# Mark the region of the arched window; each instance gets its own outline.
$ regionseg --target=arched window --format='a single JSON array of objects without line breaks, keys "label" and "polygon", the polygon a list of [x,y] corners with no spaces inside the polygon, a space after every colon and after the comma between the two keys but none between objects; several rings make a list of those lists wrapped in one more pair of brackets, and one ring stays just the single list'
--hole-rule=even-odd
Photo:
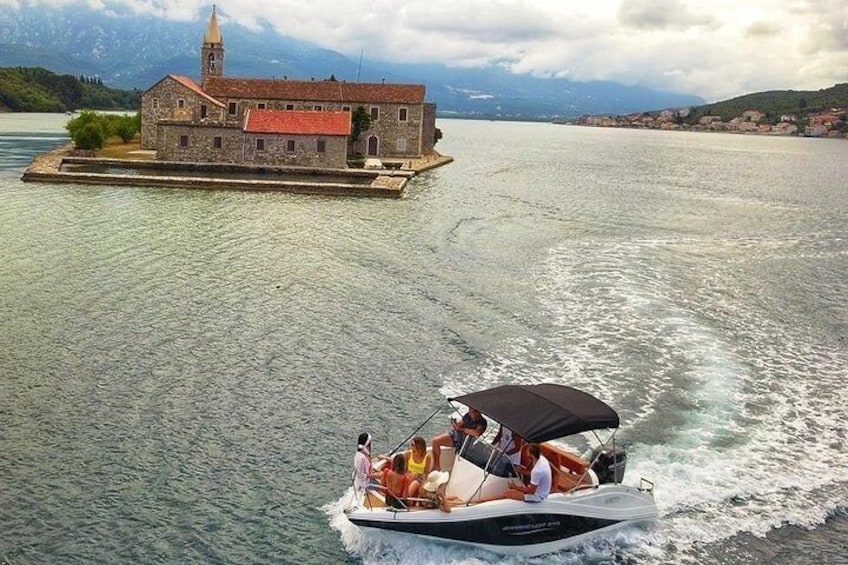
[{"label": "arched window", "polygon": [[214,53],[209,53],[208,58],[208,70],[210,71],[214,71],[216,66],[215,55]]}]

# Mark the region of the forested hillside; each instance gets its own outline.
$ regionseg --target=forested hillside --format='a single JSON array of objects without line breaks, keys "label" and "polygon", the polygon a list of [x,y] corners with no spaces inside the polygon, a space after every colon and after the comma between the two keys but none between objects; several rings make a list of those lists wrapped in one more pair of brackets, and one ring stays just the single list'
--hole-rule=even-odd
[{"label": "forested hillside", "polygon": [[746,111],[757,110],[765,114],[770,121],[777,121],[781,115],[794,114],[807,114],[827,111],[833,108],[843,108],[848,107],[848,83],[842,83],[829,88],[816,91],[797,91],[789,90],[760,92],[706,105],[696,107],[690,117],[690,121],[696,121],[700,117],[706,115],[720,116],[725,121],[741,115]]},{"label": "forested hillside", "polygon": [[108,110],[137,110],[140,106],[140,92],[114,89],[104,86],[99,78],[68,75],[58,75],[42,68],[15,67],[17,68],[0,68],[0,111],[35,112],[63,112],[81,109]]}]

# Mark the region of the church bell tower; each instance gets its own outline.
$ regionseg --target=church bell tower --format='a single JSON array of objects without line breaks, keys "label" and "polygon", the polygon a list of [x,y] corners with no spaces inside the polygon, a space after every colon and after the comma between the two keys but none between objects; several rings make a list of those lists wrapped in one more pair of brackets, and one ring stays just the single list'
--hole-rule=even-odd
[{"label": "church bell tower", "polygon": [[207,77],[216,76],[223,76],[224,50],[222,37],[218,25],[215,6],[213,4],[213,8],[208,27],[205,35],[201,52],[201,82],[205,83]]}]

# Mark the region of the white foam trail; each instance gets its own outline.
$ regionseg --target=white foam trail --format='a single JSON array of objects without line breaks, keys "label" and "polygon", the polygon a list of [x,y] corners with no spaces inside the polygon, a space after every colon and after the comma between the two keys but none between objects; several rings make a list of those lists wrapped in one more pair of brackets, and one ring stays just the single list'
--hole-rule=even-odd
[{"label": "white foam trail", "polygon": [[[641,475],[654,481],[660,519],[651,531],[631,530],[538,561],[548,563],[608,562],[611,556],[629,556],[646,563],[689,562],[692,550],[745,532],[760,536],[788,523],[810,528],[821,523],[848,498],[846,435],[843,424],[848,408],[848,387],[844,387],[848,360],[843,347],[830,349],[791,324],[771,318],[752,297],[733,287],[737,257],[750,248],[779,257],[811,253],[797,248],[799,242],[743,240],[659,240],[616,242],[586,242],[553,250],[537,274],[538,299],[553,328],[543,337],[522,337],[489,354],[480,365],[447,375],[441,393],[452,396],[504,383],[560,382],[585,389],[609,401],[621,413],[625,439],[628,429],[639,429],[638,441],[629,446],[626,483],[635,484]],[[346,549],[369,563],[382,564],[408,560],[437,563],[515,562],[457,546],[443,545],[407,536],[358,536],[342,530]],[[695,288],[681,288],[681,274],[668,270],[674,262],[655,260],[654,255],[672,251],[704,261],[704,254],[718,253],[720,260],[698,269],[703,279]]]},{"label": "white foam trail", "polygon": [[627,481],[634,484],[641,475],[655,481],[660,518],[653,536],[634,541],[645,545],[636,551],[649,561],[684,560],[691,549],[745,532],[760,536],[787,523],[807,527],[822,523],[848,495],[844,472],[848,465],[842,422],[848,406],[844,349],[829,350],[790,325],[776,322],[759,310],[755,299],[734,296],[734,265],[723,256],[715,269],[699,269],[707,274],[692,296],[679,286],[679,274],[658,270],[654,254],[682,247],[700,259],[712,246],[733,259],[740,247],[778,256],[798,254],[798,242],[745,240],[717,241],[656,240],[615,243],[592,242],[555,249],[538,273],[539,302],[550,314],[555,330],[548,339],[519,339],[468,373],[448,377],[443,390],[452,394],[506,382],[561,382],[583,388],[606,399],[621,412],[624,429],[642,425],[640,438],[657,426],[668,425],[670,429],[656,429],[657,441],[636,443],[629,447]]}]

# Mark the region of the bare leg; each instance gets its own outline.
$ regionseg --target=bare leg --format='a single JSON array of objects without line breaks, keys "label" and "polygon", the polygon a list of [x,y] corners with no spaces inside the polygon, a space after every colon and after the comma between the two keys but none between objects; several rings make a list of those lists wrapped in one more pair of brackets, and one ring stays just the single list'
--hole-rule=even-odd
[{"label": "bare leg", "polygon": [[419,494],[420,490],[420,484],[418,480],[414,480],[408,485],[407,496],[410,498],[417,498]]},{"label": "bare leg", "polygon": [[496,500],[511,499],[515,500],[524,501],[524,494],[523,492],[513,488],[508,488],[502,495],[498,495],[490,496],[478,499],[479,500],[475,501],[479,503],[492,501]]},{"label": "bare leg", "polygon": [[441,470],[440,465],[440,455],[441,447],[453,447],[453,441],[448,434],[442,434],[435,437],[432,441],[433,467],[434,470]]}]

